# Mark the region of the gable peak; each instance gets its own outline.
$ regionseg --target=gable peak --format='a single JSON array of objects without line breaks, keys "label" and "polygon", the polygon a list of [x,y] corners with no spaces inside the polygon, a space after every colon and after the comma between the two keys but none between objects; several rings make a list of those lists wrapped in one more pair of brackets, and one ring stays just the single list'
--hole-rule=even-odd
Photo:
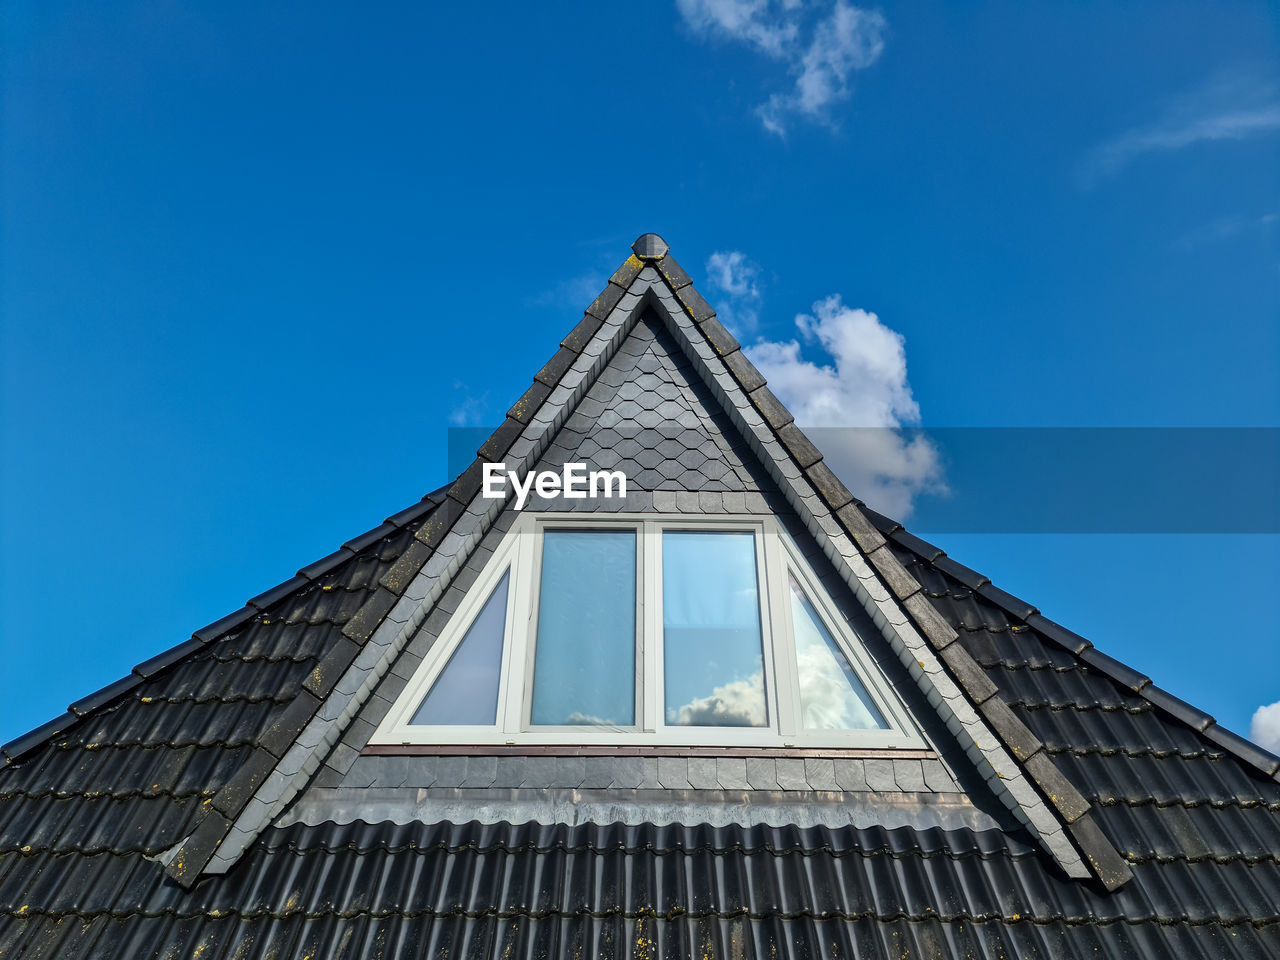
[{"label": "gable peak", "polygon": [[646,233],[639,237],[633,244],[632,249],[636,257],[643,261],[650,261],[661,260],[669,251],[669,246],[662,237],[654,233]]}]

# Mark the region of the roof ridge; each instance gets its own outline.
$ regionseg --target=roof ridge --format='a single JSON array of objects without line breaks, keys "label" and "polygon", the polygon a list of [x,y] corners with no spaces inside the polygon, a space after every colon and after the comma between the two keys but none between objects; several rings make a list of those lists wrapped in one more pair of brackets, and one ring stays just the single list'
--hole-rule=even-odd
[{"label": "roof ridge", "polygon": [[169,670],[275,604],[334,570],[337,566],[358,556],[365,548],[412,523],[437,504],[446,488],[442,487],[427,494],[413,505],[390,516],[379,526],[347,541],[336,551],[299,569],[295,576],[247,600],[243,607],[194,631],[191,637],[134,666],[130,673],[71,703],[66,712],[0,745],[0,768],[9,765],[150,680]]},{"label": "roof ridge", "polygon": [[901,523],[860,504],[862,511],[883,535],[945,573],[1079,658],[1089,667],[1152,704],[1165,715],[1183,724],[1259,772],[1280,781],[1280,756],[1220,725],[1213,716],[1155,684],[1152,678],[1120,660],[1102,652],[1089,640],[1045,616],[1033,605],[1009,592],[996,587],[989,578],[954,561],[940,547],[908,532]]}]

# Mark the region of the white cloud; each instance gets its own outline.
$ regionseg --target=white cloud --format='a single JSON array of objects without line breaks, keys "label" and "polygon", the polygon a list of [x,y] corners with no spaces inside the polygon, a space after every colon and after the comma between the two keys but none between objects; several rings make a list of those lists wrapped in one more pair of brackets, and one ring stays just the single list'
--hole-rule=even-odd
[{"label": "white cloud", "polygon": [[764,690],[763,675],[758,672],[747,679],[732,681],[722,686],[714,688],[711,695],[695,699],[679,708],[667,710],[667,723],[684,725],[741,726],[763,726],[767,723]]},{"label": "white cloud", "polygon": [[858,9],[838,0],[832,14],[815,29],[812,42],[792,71],[797,74],[794,89],[788,94],[775,93],[757,110],[766,129],[779,135],[785,134],[785,124],[789,114],[798,114],[816,122],[827,122],[829,106],[847,99],[851,94],[849,76],[855,70],[868,68],[878,59],[883,49],[886,23],[882,13]]},{"label": "white cloud", "polygon": [[908,381],[904,337],[884,325],[874,313],[845,306],[837,294],[813,304],[813,315],[798,315],[795,322],[803,340],[821,347],[834,363],[817,363],[802,356],[800,341],[762,342],[743,348],[800,425],[809,430],[828,463],[855,495],[877,510],[899,519],[909,516],[915,500],[922,492],[945,492],[938,449],[925,437],[904,435],[902,428],[918,424],[921,416]]},{"label": "white cloud", "polygon": [[1135,158],[1147,153],[1175,151],[1198,143],[1228,140],[1241,140],[1280,129],[1280,99],[1274,83],[1240,71],[1218,74],[1202,87],[1169,102],[1157,121],[1139,126],[1097,146],[1086,156],[1081,172],[1082,183],[1087,186],[1117,172]]},{"label": "white cloud", "polygon": [[455,380],[453,384],[455,399],[448,418],[450,426],[461,427],[470,427],[480,425],[483,421],[487,406],[487,392],[477,395],[472,393],[470,389],[459,381]]},{"label": "white cloud", "polygon": [[740,251],[716,251],[709,257],[706,266],[710,288],[721,292],[724,296],[716,302],[715,307],[720,321],[737,334],[753,332],[758,324],[758,310],[761,297],[757,283],[760,268]]},{"label": "white cloud", "polygon": [[1252,717],[1250,729],[1250,738],[1257,744],[1274,753],[1280,754],[1280,701],[1269,705],[1265,705],[1258,708]]},{"label": "white cloud", "polygon": [[770,56],[782,58],[795,43],[799,27],[789,15],[801,5],[797,2],[774,4],[766,0],[677,0],[677,7],[684,20],[695,34],[701,34],[745,43]]},{"label": "white cloud", "polygon": [[830,649],[823,645],[814,644],[797,650],[797,672],[802,708],[802,724],[807,729],[873,729],[879,726],[875,718],[856,694],[845,676],[844,669]]},{"label": "white cloud", "polygon": [[564,722],[571,725],[618,726],[617,722],[613,717],[606,718],[602,718],[592,714],[588,714],[578,711],[573,711],[566,718]]},{"label": "white cloud", "polygon": [[756,285],[756,279],[759,273],[759,267],[751,261],[740,251],[716,251],[707,260],[707,268],[712,284],[732,296],[758,298],[759,294]]},{"label": "white cloud", "polygon": [[803,0],[676,0],[685,23],[696,36],[739,42],[783,64],[795,79],[791,90],[772,94],[756,111],[768,131],[784,136],[789,118],[797,115],[813,122],[832,124],[830,109],[851,96],[850,74],[873,65],[883,51],[886,22],[881,12],[854,7],[844,0],[837,0],[831,5]]}]

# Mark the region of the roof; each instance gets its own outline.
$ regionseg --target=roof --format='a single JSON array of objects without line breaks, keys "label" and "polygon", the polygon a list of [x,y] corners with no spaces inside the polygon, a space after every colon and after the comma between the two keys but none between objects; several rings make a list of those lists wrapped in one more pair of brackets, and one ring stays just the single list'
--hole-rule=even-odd
[{"label": "roof", "polygon": [[[460,479],[321,560],[4,749],[0,780],[0,956],[369,956],[431,951],[432,955],[571,954],[762,956],[1263,956],[1280,954],[1280,759],[1247,742],[855,499],[840,485],[658,238],[646,234]],[[988,789],[1018,816],[963,827],[610,823],[310,821],[298,813],[321,784],[338,785],[360,759],[353,735],[414,645],[463,588],[471,557],[502,530],[502,513],[477,502],[480,461],[507,459],[528,466],[574,450],[573,414],[645,324],[686,356],[656,372],[700,403],[721,405],[699,428],[720,435],[718,455],[697,462],[696,478],[652,468],[648,503],[698,512],[767,486],[770,510],[786,510],[866,607],[937,707],[936,729],[953,732],[950,767],[972,766],[966,790]],[[456,758],[457,785],[499,783],[492,758]],[[682,782],[697,792],[691,759]]]}]

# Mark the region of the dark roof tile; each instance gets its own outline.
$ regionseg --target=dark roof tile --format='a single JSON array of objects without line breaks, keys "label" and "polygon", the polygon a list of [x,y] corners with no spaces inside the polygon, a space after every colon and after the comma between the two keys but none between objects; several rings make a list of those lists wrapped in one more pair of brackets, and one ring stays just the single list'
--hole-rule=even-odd
[{"label": "dark roof tile", "polygon": [[81,717],[98,708],[134,690],[143,681],[141,676],[130,674],[110,684],[90,695],[80,699],[70,705],[68,712],[76,716]]},{"label": "dark roof tile", "polygon": [[1202,731],[1214,722],[1214,718],[1164,690],[1153,683],[1142,688],[1142,695],[1155,705],[1173,717],[1187,724],[1197,731]]},{"label": "dark roof tile", "polygon": [[893,542],[913,551],[927,562],[937,565],[937,559],[946,559],[944,552],[938,547],[908,532],[904,529],[900,528],[892,530],[887,534]]},{"label": "dark roof tile", "polygon": [[213,809],[233,820],[245,806],[258,788],[275,767],[278,761],[277,757],[263,747],[254,749],[247,760],[241,764],[235,774],[227,780],[212,800]]},{"label": "dark roof tile", "polygon": [[960,644],[953,643],[942,648],[940,655],[957,681],[975,703],[981,704],[994,696],[997,689],[986,673]]},{"label": "dark roof tile", "polygon": [[1089,647],[1079,653],[1080,659],[1093,668],[1132,690],[1139,691],[1151,683],[1150,678],[1093,647]]},{"label": "dark roof tile", "polygon": [[387,517],[385,522],[392,524],[397,527],[402,527],[416,523],[437,506],[436,502],[424,497],[417,503],[411,505]]},{"label": "dark roof tile", "polygon": [[803,471],[829,509],[835,512],[853,500],[853,496],[825,462],[820,461],[810,465]]},{"label": "dark roof tile", "polygon": [[886,543],[884,536],[868,519],[865,508],[861,507],[856,501],[841,507],[836,513],[837,519],[865,554],[871,555]]},{"label": "dark roof tile", "polygon": [[[935,557],[931,560],[932,564],[943,572],[971,589],[976,590],[985,584],[991,583],[988,578],[944,555]],[[895,540],[902,542],[896,535]]]},{"label": "dark roof tile", "polygon": [[601,320],[606,320],[625,292],[624,288],[610,282],[601,292],[587,309],[587,313]]},{"label": "dark roof tile", "polygon": [[1269,776],[1275,775],[1280,769],[1280,757],[1250,741],[1245,739],[1216,723],[1212,723],[1203,730],[1202,735],[1213,743],[1222,747],[1235,756],[1247,762]]},{"label": "dark roof tile", "polygon": [[78,718],[70,711],[45,723],[31,731],[0,746],[0,753],[11,760],[19,759],[51,738],[66,730],[77,722]]},{"label": "dark roof tile", "polygon": [[1065,820],[1069,823],[1084,815],[1090,809],[1090,805],[1049,756],[1043,751],[1030,753],[1024,760],[1027,771],[1045,796],[1060,812]]},{"label": "dark roof tile", "polygon": [[432,554],[433,549],[415,538],[405,549],[378,582],[398,597],[407,588]]},{"label": "dark roof tile", "polygon": [[465,506],[480,492],[483,478],[483,462],[477,459],[470,464],[449,489],[449,498]]},{"label": "dark roof tile", "polygon": [[627,257],[610,278],[608,282],[624,289],[628,287],[644,267],[644,261],[634,254]]},{"label": "dark roof tile", "polygon": [[995,587],[989,580],[975,589],[986,599],[999,606],[1016,617],[1023,620],[1037,612],[1036,608],[1003,590]]},{"label": "dark roof tile", "polygon": [[[998,737],[1019,761],[1024,761],[1041,750],[1042,744],[998,694],[994,695],[979,704],[980,711]],[[943,653],[944,659],[959,647],[959,644],[954,644]]]},{"label": "dark roof tile", "polygon": [[603,321],[599,318],[586,314],[570,333],[562,340],[561,345],[579,353],[583,350],[601,326]]},{"label": "dark roof tile", "polygon": [[722,357],[739,351],[739,345],[737,341],[714,315],[702,320],[699,325],[703,333],[716,352]]},{"label": "dark roof tile", "polygon": [[320,698],[326,697],[361,650],[359,643],[344,635],[312,669],[303,685],[305,689]]},{"label": "dark roof tile", "polygon": [[223,635],[240,626],[257,615],[257,611],[252,607],[246,606],[217,620],[194,632],[193,636],[204,642],[209,642],[217,639]]},{"label": "dark roof tile", "polygon": [[298,570],[298,575],[311,580],[315,580],[327,574],[352,557],[352,552],[344,548],[340,549]]},{"label": "dark roof tile", "polygon": [[774,395],[768,386],[762,386],[749,393],[749,398],[764,419],[775,431],[794,421],[790,413]]},{"label": "dark roof tile", "polygon": [[306,688],[300,688],[287,706],[262,732],[258,740],[262,747],[277,758],[282,757],[318,709],[322,701]]},{"label": "dark roof tile", "polygon": [[740,349],[723,357],[726,367],[745,392],[749,393],[766,384],[765,378]]},{"label": "dark roof tile", "polygon": [[676,291],[676,296],[692,318],[700,324],[705,320],[715,317],[715,312],[693,285],[687,285]]},{"label": "dark roof tile", "polygon": [[523,424],[529,423],[551,391],[551,387],[544,383],[535,380],[516,403],[512,406],[507,415],[511,418]]},{"label": "dark roof tile", "polygon": [[572,365],[578,355],[578,351],[563,345],[547,362],[539,372],[535,375],[535,379],[550,386],[555,386]]},{"label": "dark roof tile", "polygon": [[164,670],[187,657],[207,644],[197,636],[192,638],[135,666],[133,672],[141,677],[149,679]]},{"label": "dark roof tile", "polygon": [[294,577],[248,600],[246,604],[262,612],[274,604],[295,594],[299,589],[308,584],[308,578],[296,574]]},{"label": "dark roof tile", "polygon": [[806,469],[822,459],[822,454],[803,432],[793,423],[785,426],[777,431],[778,437],[801,469]]},{"label": "dark roof tile", "polygon": [[1036,613],[1026,618],[1026,622],[1042,634],[1052,639],[1071,652],[1078,654],[1092,645],[1089,641],[1040,614]]},{"label": "dark roof tile", "polygon": [[365,533],[346,542],[343,547],[355,554],[359,554],[396,531],[396,524],[385,522],[377,527],[370,530]]},{"label": "dark roof tile", "polygon": [[658,264],[659,270],[673,291],[677,291],[693,282],[690,277],[672,256],[668,254]]}]

